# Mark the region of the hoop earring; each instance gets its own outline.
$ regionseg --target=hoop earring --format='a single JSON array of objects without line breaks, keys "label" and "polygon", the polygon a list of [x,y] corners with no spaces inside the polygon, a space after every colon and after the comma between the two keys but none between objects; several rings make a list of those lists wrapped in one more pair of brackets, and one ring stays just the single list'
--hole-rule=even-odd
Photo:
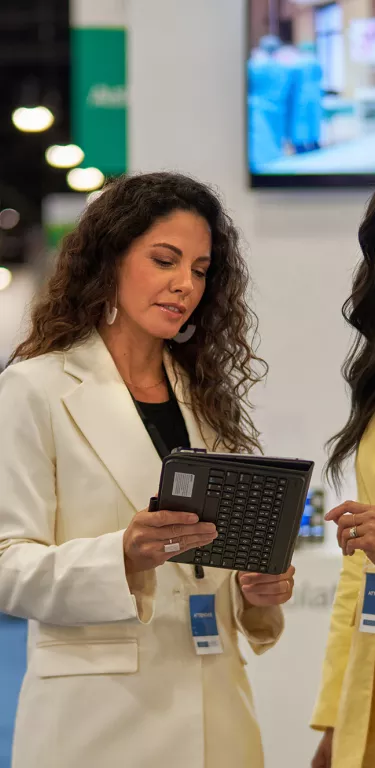
[{"label": "hoop earring", "polygon": [[118,312],[117,303],[117,287],[116,289],[116,293],[114,306],[111,308],[109,301],[106,301],[105,308],[105,315],[106,321],[109,326],[113,325],[117,317]]},{"label": "hoop earring", "polygon": [[194,335],[196,331],[196,324],[185,324],[172,340],[179,344],[188,342]]}]

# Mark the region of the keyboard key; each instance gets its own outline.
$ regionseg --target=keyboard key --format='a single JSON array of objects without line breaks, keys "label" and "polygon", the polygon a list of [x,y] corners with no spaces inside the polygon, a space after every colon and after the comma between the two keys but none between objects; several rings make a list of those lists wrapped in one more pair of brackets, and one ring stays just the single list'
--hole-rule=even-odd
[{"label": "keyboard key", "polygon": [[245,502],[243,501],[238,500],[233,506],[233,510],[235,511],[244,512],[246,507],[245,506]]},{"label": "keyboard key", "polygon": [[267,483],[274,485],[278,483],[277,482],[276,478],[271,477],[267,477]]},{"label": "keyboard key", "polygon": [[217,530],[219,534],[225,534],[227,531],[227,527],[225,527],[219,526],[221,527],[217,527]]},{"label": "keyboard key", "polygon": [[241,484],[244,483],[249,483],[251,480],[251,475],[245,474],[240,474],[239,481]]},{"label": "keyboard key", "polygon": [[261,531],[265,531],[267,530],[267,526],[264,524],[258,524],[257,526],[257,530]]},{"label": "keyboard key", "polygon": [[269,489],[273,490],[275,486],[274,483],[267,482],[264,487],[267,490],[271,490]]},{"label": "keyboard key", "polygon": [[264,510],[268,511],[272,509],[272,504],[267,502],[263,502],[260,506],[260,510]]},{"label": "keyboard key", "polygon": [[241,540],[244,544],[252,541],[252,536],[248,534],[243,534],[245,533],[241,532]]},{"label": "keyboard key", "polygon": [[209,483],[208,488],[211,491],[221,491],[222,487],[220,484],[214,483]]},{"label": "keyboard key", "polygon": [[238,500],[246,499],[247,497],[247,491],[239,490],[237,490],[236,493],[235,499]]},{"label": "keyboard key", "polygon": [[[217,546],[217,545],[213,547],[212,552],[215,553],[222,553],[224,550],[224,543],[221,545]],[[215,543],[216,545],[216,542]]]},{"label": "keyboard key", "polygon": [[218,516],[218,523],[225,524],[229,523],[230,517],[229,513],[227,514],[220,512]]},{"label": "keyboard key", "polygon": [[249,498],[251,499],[260,498],[261,494],[261,492],[260,491],[252,490],[249,493]]},{"label": "keyboard key", "polygon": [[242,520],[244,517],[244,513],[245,512],[236,510],[232,514],[232,519],[242,521]]},{"label": "keyboard key", "polygon": [[262,490],[263,486],[263,484],[261,483],[253,483],[251,487],[253,491],[254,490]]},{"label": "keyboard key", "polygon": [[258,483],[259,482],[264,483],[264,476],[260,475],[254,475],[253,477],[253,481]]},{"label": "keyboard key", "polygon": [[208,565],[210,561],[211,557],[211,552],[204,552],[203,556],[202,557],[202,562],[203,566],[204,564]]},{"label": "keyboard key", "polygon": [[274,496],[274,492],[271,490],[264,490],[263,494],[263,498],[265,499],[268,498],[272,498]]},{"label": "keyboard key", "polygon": [[279,486],[286,486],[287,482],[286,479],[279,479]]},{"label": "keyboard key", "polygon": [[234,563],[234,559],[229,559],[225,558],[222,562],[222,567],[225,568],[233,568]]},{"label": "keyboard key", "polygon": [[225,547],[224,557],[230,558],[235,556],[235,555],[237,551],[237,547]]},{"label": "keyboard key", "polygon": [[230,531],[228,534],[228,539],[238,539],[239,537],[239,533],[237,532]]},{"label": "keyboard key", "polygon": [[236,485],[238,477],[238,473],[237,472],[233,472],[229,471],[226,474],[226,482],[227,484]]},{"label": "keyboard key", "polygon": [[241,492],[246,493],[247,493],[249,489],[249,485],[247,484],[239,483],[237,487],[237,493]]},{"label": "keyboard key", "polygon": [[235,490],[235,486],[226,484],[225,486],[224,484],[224,491],[233,494]]},{"label": "keyboard key", "polygon": [[231,501],[233,498],[233,494],[232,494],[228,492],[224,492],[222,496],[222,500],[223,499]]},{"label": "keyboard key", "polygon": [[242,529],[243,533],[252,533],[254,529],[254,527],[253,525],[245,524]]},{"label": "keyboard key", "polygon": [[267,571],[267,567],[265,566],[261,566],[259,570],[260,573],[266,573]]},{"label": "keyboard key", "polygon": [[207,497],[219,498],[220,496],[220,492],[218,491],[214,491],[208,490],[206,494],[206,498]]},{"label": "keyboard key", "polygon": [[212,566],[220,566],[222,562],[222,558],[221,554],[212,554],[210,562],[211,567]]},{"label": "keyboard key", "polygon": [[211,468],[210,471],[210,477],[215,477],[224,478],[225,473],[224,470],[214,469]]},{"label": "keyboard key", "polygon": [[250,546],[248,545],[240,544],[238,548],[238,552],[243,552],[247,554],[249,553]]},{"label": "keyboard key", "polygon": [[232,506],[232,502],[228,500],[224,499],[221,502],[220,508],[222,509],[229,508]]}]

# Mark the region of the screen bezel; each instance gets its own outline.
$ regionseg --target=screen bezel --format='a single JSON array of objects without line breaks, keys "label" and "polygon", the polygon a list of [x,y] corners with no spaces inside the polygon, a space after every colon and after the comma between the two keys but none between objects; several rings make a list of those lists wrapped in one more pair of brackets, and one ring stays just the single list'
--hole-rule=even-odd
[{"label": "screen bezel", "polygon": [[[246,0],[246,12],[245,29],[246,33],[245,48],[245,98],[246,148],[246,162],[249,184],[252,189],[291,189],[295,188],[316,189],[332,188],[341,189],[349,188],[364,189],[375,187],[375,173],[365,174],[361,173],[325,174],[258,174],[253,172],[248,164],[249,146],[248,148],[250,127],[249,120],[249,111],[247,107],[248,90],[247,73],[247,66],[249,47],[248,31],[250,27],[252,16],[252,7],[255,0]],[[332,5],[331,1],[321,5],[322,7]]]}]

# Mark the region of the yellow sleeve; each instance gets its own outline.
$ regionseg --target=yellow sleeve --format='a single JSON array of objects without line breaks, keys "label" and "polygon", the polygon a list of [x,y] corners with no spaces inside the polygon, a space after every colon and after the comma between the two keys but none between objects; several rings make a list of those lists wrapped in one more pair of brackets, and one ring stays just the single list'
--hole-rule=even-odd
[{"label": "yellow sleeve", "polygon": [[[362,551],[357,551],[353,557],[343,557],[343,565],[334,603],[322,675],[320,690],[310,726],[317,730],[324,730],[329,727],[335,727],[343,682],[347,666],[354,629],[354,617],[360,589],[366,557]],[[371,440],[373,451],[360,449],[356,470],[357,478],[358,498],[361,503],[375,504],[375,463],[374,459],[368,463],[368,459],[375,454],[375,446]],[[366,472],[365,477],[363,471],[365,466]]]}]

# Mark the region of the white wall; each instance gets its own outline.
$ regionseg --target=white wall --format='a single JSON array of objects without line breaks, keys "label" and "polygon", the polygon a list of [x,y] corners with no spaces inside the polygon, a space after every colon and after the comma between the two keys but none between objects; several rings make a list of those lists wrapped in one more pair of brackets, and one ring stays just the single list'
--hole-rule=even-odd
[{"label": "white wall", "polygon": [[324,462],[323,443],[346,419],[347,403],[340,372],[349,337],[340,312],[342,303],[348,294],[352,269],[358,257],[356,234],[368,192],[253,192],[247,186],[245,135],[245,29],[244,0],[136,0],[132,4],[131,71],[131,160],[133,170],[178,169],[194,174],[219,186],[249,246],[248,257],[252,275],[256,285],[254,296],[256,309],[260,317],[261,351],[271,365],[267,388],[254,394],[259,405],[256,420],[263,430],[267,450],[310,456],[317,461],[316,483]]},{"label": "white wall", "polygon": [[0,291],[0,367],[4,366],[12,351],[16,345],[22,338],[22,333],[25,329],[27,324],[28,310],[36,289],[36,274],[29,266],[25,266],[12,269],[13,277],[12,283],[6,290]]},{"label": "white wall", "polygon": [[[349,343],[349,334],[341,315],[341,306],[349,292],[352,270],[358,258],[357,229],[369,192],[252,192],[247,186],[245,135],[245,33],[244,0],[133,0],[130,68],[131,82],[131,158],[133,170],[179,169],[219,185],[248,245],[247,257],[255,284],[254,301],[260,318],[261,352],[271,365],[267,386],[253,393],[257,403],[256,422],[263,430],[266,449],[271,453],[302,456],[316,460],[315,483],[319,483],[324,459],[323,442],[346,421],[348,404],[339,370]],[[293,618],[284,639],[269,660],[253,660],[251,669],[265,742],[266,768],[308,768],[318,736],[308,731],[307,723],[317,688],[330,611],[329,604],[322,608],[316,624],[313,606],[306,604]],[[340,559],[327,556],[327,571],[316,558],[316,582],[310,556],[307,582],[319,591],[326,577],[333,586]],[[303,568],[298,555],[297,590],[305,584],[307,561]],[[350,470],[342,496],[355,495],[353,474]],[[336,549],[333,526],[328,532],[328,542]],[[303,674],[307,668],[309,673],[304,685]],[[329,503],[337,501],[331,492]]]}]

